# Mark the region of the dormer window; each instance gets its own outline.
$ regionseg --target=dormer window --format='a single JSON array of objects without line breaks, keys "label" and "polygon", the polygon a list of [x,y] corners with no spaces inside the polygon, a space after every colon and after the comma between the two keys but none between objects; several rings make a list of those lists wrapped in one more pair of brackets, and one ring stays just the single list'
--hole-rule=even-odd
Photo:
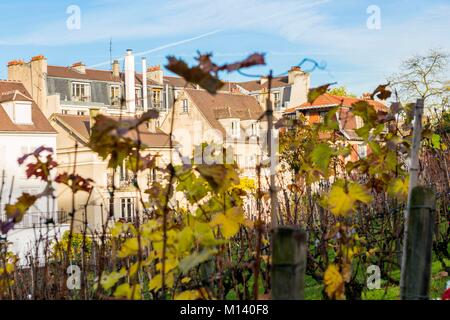
[{"label": "dormer window", "polygon": [[234,137],[239,137],[240,135],[240,124],[239,120],[232,120],[231,123],[231,136]]},{"label": "dormer window", "polygon": [[87,102],[91,100],[91,96],[90,94],[91,92],[89,83],[73,82],[72,85],[72,101],[76,101]]},{"label": "dormer window", "polygon": [[33,124],[32,119],[32,103],[27,101],[13,101],[6,103],[2,104],[5,110],[12,122],[16,124],[29,125]]},{"label": "dormer window", "polygon": [[121,104],[121,90],[120,86],[116,85],[111,85],[110,88],[110,95],[111,105],[116,106],[120,106]]}]

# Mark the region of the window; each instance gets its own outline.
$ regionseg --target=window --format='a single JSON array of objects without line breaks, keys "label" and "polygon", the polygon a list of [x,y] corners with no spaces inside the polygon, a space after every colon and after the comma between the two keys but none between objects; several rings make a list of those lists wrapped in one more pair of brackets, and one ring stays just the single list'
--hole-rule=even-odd
[{"label": "window", "polygon": [[273,95],[274,99],[273,97],[274,108],[275,110],[280,109],[281,105],[280,96],[280,92],[274,92]]},{"label": "window", "polygon": [[68,114],[68,110],[63,110],[61,111],[63,115],[67,115]]},{"label": "window", "polygon": [[153,89],[152,92],[152,104],[154,108],[159,109],[161,108],[161,90],[159,89]]},{"label": "window", "polygon": [[110,87],[110,101],[111,105],[118,106],[122,105],[121,104],[121,93],[120,86],[114,85]]},{"label": "window", "polygon": [[121,198],[121,211],[120,209],[121,214],[121,218],[128,220],[126,221],[131,221],[133,217],[135,208],[135,203],[134,198]]},{"label": "window", "polygon": [[361,117],[359,116],[355,116],[356,125],[356,129],[358,129],[362,127],[363,127],[364,123],[363,125],[363,121]]},{"label": "window", "polygon": [[251,128],[251,135],[254,136],[258,136],[259,134],[259,127],[258,123],[252,123]]},{"label": "window", "polygon": [[154,169],[151,169],[149,174],[148,175],[148,185],[150,186],[152,183],[157,181],[158,179],[156,168],[152,168]]},{"label": "window", "polygon": [[80,116],[85,115],[85,111],[77,111],[77,115],[82,115]]},{"label": "window", "polygon": [[135,96],[136,106],[141,107],[142,105],[143,98],[142,96],[142,92],[141,88],[135,88]]},{"label": "window", "polygon": [[130,177],[129,172],[128,168],[127,170],[127,164],[125,160],[122,165],[119,166],[119,175],[120,181],[128,181]]},{"label": "window", "polygon": [[367,157],[367,146],[363,144],[359,144],[357,147],[357,151],[358,155],[361,159]]},{"label": "window", "polygon": [[188,113],[189,109],[188,101],[187,99],[183,99],[183,105],[182,107],[183,113]]},{"label": "window", "polygon": [[325,120],[327,113],[326,111],[322,111],[320,112],[319,113],[319,119],[320,123],[324,123],[325,121]]},{"label": "window", "polygon": [[239,120],[233,120],[231,123],[231,136],[235,137],[239,137],[240,133],[240,127]]},{"label": "window", "polygon": [[90,101],[90,84],[88,83],[81,83],[76,82],[72,83],[72,100],[75,101],[80,101],[85,102]]}]

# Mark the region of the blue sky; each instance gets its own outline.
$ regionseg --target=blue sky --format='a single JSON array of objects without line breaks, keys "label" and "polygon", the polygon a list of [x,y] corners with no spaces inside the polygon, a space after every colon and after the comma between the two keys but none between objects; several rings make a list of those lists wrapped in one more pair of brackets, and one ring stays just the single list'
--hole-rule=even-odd
[{"label": "blue sky", "polygon": [[[267,73],[271,67],[275,74],[282,73],[306,57],[327,63],[326,71],[314,71],[311,76],[312,86],[335,81],[357,94],[371,90],[388,76],[397,70],[400,62],[415,53],[423,53],[432,48],[450,51],[450,4],[448,0],[411,1],[349,0],[220,0],[164,0],[105,0],[11,1],[1,0],[0,5],[0,78],[7,78],[6,64],[9,60],[20,59],[29,60],[32,55],[44,54],[51,65],[69,65],[77,61],[82,61],[89,66],[97,65],[101,68],[109,68],[109,42],[111,37],[113,58],[121,58],[128,47],[137,53],[144,51],[150,65],[164,65],[168,54],[179,56],[191,62],[197,51],[213,52],[215,62],[232,62],[243,58],[251,52],[265,52],[268,67],[254,68],[247,73],[260,74]],[[81,12],[81,29],[69,30],[66,23],[69,16],[66,9],[71,5],[77,5]],[[381,29],[368,29],[366,22],[370,15],[366,10],[371,4],[380,8]],[[247,80],[238,74],[223,75],[227,80]]]}]

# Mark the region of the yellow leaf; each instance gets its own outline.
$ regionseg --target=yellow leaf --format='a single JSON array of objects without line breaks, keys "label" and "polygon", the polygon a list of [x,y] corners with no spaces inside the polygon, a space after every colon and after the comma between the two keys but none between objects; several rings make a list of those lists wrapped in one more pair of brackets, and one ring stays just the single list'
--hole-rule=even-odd
[{"label": "yellow leaf", "polygon": [[334,299],[345,299],[344,290],[345,290],[344,281],[342,275],[341,275],[337,266],[333,264],[330,264],[325,272],[324,277],[325,290],[329,298]]},{"label": "yellow leaf", "polygon": [[359,184],[350,182],[348,185],[348,191],[346,191],[344,186],[340,182],[336,182],[333,186],[329,194],[328,200],[328,204],[330,208],[331,212],[337,216],[344,216],[354,211],[356,206],[356,202],[359,201],[364,203],[368,203],[372,201],[372,196]]},{"label": "yellow leaf", "polygon": [[181,282],[184,284],[188,283],[192,280],[191,279],[190,277],[185,277],[181,279]]},{"label": "yellow leaf", "polygon": [[127,257],[128,256],[137,254],[137,253],[139,249],[138,239],[136,238],[129,238],[124,242],[118,255],[121,258]]},{"label": "yellow leaf", "polygon": [[119,272],[114,271],[109,274],[103,274],[101,279],[100,282],[103,287],[105,290],[109,290],[111,288],[122,278],[126,275],[126,271],[123,267]]},{"label": "yellow leaf", "polygon": [[406,200],[407,198],[409,187],[409,177],[405,178],[407,179],[402,179],[398,178],[394,179],[394,181],[390,183],[387,190],[390,195],[396,197],[401,200]]},{"label": "yellow leaf", "polygon": [[177,238],[178,242],[177,247],[179,252],[182,253],[189,250],[192,247],[194,239],[194,233],[191,227],[187,226],[177,234]]},{"label": "yellow leaf", "polygon": [[[175,259],[166,259],[165,264],[165,272],[167,273],[169,272],[178,266],[178,261]],[[157,271],[161,271],[162,269],[162,263],[160,262],[156,264],[156,267]]]},{"label": "yellow leaf", "polygon": [[162,286],[162,279],[161,274],[157,274],[150,280],[149,285],[149,290],[152,291],[158,291]]},{"label": "yellow leaf", "polygon": [[140,300],[141,298],[141,290],[140,285],[136,284],[132,286],[131,287],[128,283],[124,283],[117,287],[114,293],[114,297],[125,298],[131,300]]},{"label": "yellow leaf", "polygon": [[[149,285],[149,290],[152,291],[157,291],[161,289],[162,287],[162,276],[161,274],[157,274],[150,280]],[[174,284],[174,275],[171,271],[170,273],[165,274],[165,286],[168,288],[172,288]]]},{"label": "yellow leaf", "polygon": [[243,213],[241,208],[237,207],[232,208],[227,210],[225,214],[222,213],[215,215],[211,222],[211,226],[215,226],[220,225],[221,227],[222,233],[225,238],[228,239],[234,236],[239,230],[241,224],[245,222]]},{"label": "yellow leaf", "polygon": [[179,293],[175,296],[175,300],[197,300],[197,299],[201,298],[201,296],[198,290],[190,290]]}]

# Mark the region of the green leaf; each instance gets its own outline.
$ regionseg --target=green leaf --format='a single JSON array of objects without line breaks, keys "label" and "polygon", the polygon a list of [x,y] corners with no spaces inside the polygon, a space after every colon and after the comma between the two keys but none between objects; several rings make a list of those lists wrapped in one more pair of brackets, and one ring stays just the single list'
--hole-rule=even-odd
[{"label": "green leaf", "polygon": [[312,152],[311,157],[311,158],[313,162],[321,171],[324,175],[328,175],[327,174],[329,163],[331,158],[334,153],[333,149],[326,143],[321,143],[316,146]]},{"label": "green leaf", "polygon": [[441,147],[441,136],[438,134],[433,134],[431,139],[433,147],[436,149],[440,149]]},{"label": "green leaf", "polygon": [[208,260],[211,256],[217,252],[217,250],[213,249],[204,249],[200,252],[195,252],[181,260],[179,264],[179,267],[182,273],[185,274],[190,270],[200,264]]}]

